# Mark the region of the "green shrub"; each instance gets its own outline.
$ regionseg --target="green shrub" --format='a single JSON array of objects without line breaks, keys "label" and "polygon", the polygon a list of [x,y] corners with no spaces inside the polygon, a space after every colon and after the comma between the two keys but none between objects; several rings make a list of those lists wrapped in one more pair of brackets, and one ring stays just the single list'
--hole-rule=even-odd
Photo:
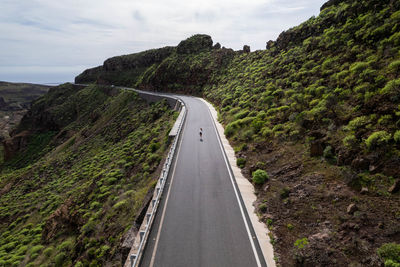
[{"label": "green shrub", "polygon": [[286,187],[285,187],[281,190],[280,195],[282,199],[284,199],[288,198],[290,193],[290,189]]},{"label": "green shrub", "polygon": [[54,249],[53,247],[50,247],[46,248],[43,252],[43,253],[46,257],[50,257],[53,253]]},{"label": "green shrub", "polygon": [[114,205],[113,208],[117,209],[121,209],[127,206],[127,200],[123,200],[119,202]]},{"label": "green shrub", "polygon": [[44,247],[43,245],[35,245],[37,246],[33,246],[30,251],[31,255],[35,253],[37,253],[41,251]]},{"label": "green shrub", "polygon": [[245,117],[249,114],[249,110],[245,109],[247,110],[243,110],[236,114],[235,113],[235,117],[234,115],[235,120],[246,118]]},{"label": "green shrub", "polygon": [[253,183],[258,184],[262,184],[266,182],[264,181],[267,181],[269,177],[266,171],[259,169],[252,173],[252,177]]},{"label": "green shrub", "polygon": [[271,129],[267,127],[263,127],[261,131],[261,135],[264,137],[269,138],[267,137],[272,137],[274,134],[273,130],[271,130]]},{"label": "green shrub", "polygon": [[388,67],[388,68],[392,73],[396,73],[400,71],[400,60],[396,60],[396,61],[391,62]]},{"label": "green shrub", "polygon": [[66,252],[67,252],[71,251],[74,245],[74,242],[71,240],[67,240],[63,242],[58,246],[57,245],[57,250],[61,252],[61,251]]},{"label": "green shrub", "polygon": [[102,206],[101,205],[99,202],[95,201],[90,204],[90,209],[94,210],[92,209],[97,209]]},{"label": "green shrub", "polygon": [[235,134],[235,130],[234,125],[235,124],[229,123],[225,128],[224,134],[228,137],[230,137],[234,135]]},{"label": "green shrub", "polygon": [[347,136],[343,139],[343,143],[346,147],[351,148],[356,146],[357,142],[357,140],[355,136],[353,135],[349,135]]},{"label": "green shrub", "polygon": [[244,168],[246,163],[246,159],[244,158],[237,158],[237,159],[236,163],[239,168]]},{"label": "green shrub", "polygon": [[350,121],[347,127],[349,128],[347,129],[354,131],[360,128],[365,126],[365,125],[369,123],[369,120],[367,116],[359,116],[361,117],[357,117]]},{"label": "green shrub", "polygon": [[371,150],[372,150],[380,146],[382,146],[388,144],[391,138],[391,135],[385,131],[379,131],[371,134],[365,141],[365,143],[368,149]]},{"label": "green shrub", "polygon": [[60,252],[62,253],[57,254],[55,258],[55,266],[59,267],[63,266],[64,261],[68,258],[67,257],[65,253],[64,252]]},{"label": "green shrub", "polygon": [[328,159],[331,158],[333,158],[334,155],[333,154],[332,147],[331,146],[327,146],[324,150],[323,152],[323,156]]},{"label": "green shrub", "polygon": [[392,243],[386,243],[381,246],[377,251],[379,256],[385,261],[385,267],[388,266],[393,266],[400,265],[400,244]]},{"label": "green shrub", "polygon": [[259,208],[260,212],[265,213],[267,210],[267,205],[265,203],[261,203],[263,204],[260,204],[258,208]]},{"label": "green shrub", "polygon": [[393,139],[394,137],[394,141],[397,143],[400,143],[400,130],[397,130],[394,134]]},{"label": "green shrub", "polygon": [[288,223],[287,226],[288,230],[293,230],[294,228],[294,226],[290,223]]},{"label": "green shrub", "polygon": [[305,237],[306,238],[298,239],[294,242],[294,246],[298,248],[299,249],[303,249],[305,245],[306,246],[309,243],[307,238]]},{"label": "green shrub", "polygon": [[400,92],[400,78],[398,79],[389,81],[385,86],[384,88],[380,90],[380,93],[383,94],[387,94],[392,95],[392,100],[398,100],[398,99]]}]

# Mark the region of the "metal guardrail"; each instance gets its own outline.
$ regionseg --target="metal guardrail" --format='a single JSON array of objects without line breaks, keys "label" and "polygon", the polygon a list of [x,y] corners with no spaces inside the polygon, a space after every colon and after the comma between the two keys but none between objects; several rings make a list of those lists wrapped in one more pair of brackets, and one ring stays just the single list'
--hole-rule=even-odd
[{"label": "metal guardrail", "polygon": [[180,103],[181,107],[181,111],[177,121],[179,123],[177,133],[173,140],[170,150],[164,163],[164,165],[158,181],[150,204],[148,208],[144,219],[136,237],[134,246],[138,244],[136,240],[140,240],[137,249],[133,247],[134,253],[129,254],[130,267],[136,267],[140,262],[143,252],[145,246],[152,226],[157,209],[159,205],[161,196],[167,179],[174,156],[177,145],[186,116],[186,109],[185,105],[181,100],[177,99]]}]

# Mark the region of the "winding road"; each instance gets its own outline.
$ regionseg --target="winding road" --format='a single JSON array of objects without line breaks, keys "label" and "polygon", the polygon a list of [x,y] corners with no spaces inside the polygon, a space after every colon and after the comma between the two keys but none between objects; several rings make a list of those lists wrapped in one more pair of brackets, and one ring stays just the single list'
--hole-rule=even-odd
[{"label": "winding road", "polygon": [[[263,256],[238,190],[236,183],[229,166],[212,118],[207,105],[198,98],[186,96],[178,96],[186,105],[188,112],[171,174],[168,180],[142,259],[140,266],[194,267],[198,266],[217,267],[230,266],[266,266]],[[203,131],[203,140],[200,140],[199,131],[201,127]]]}]

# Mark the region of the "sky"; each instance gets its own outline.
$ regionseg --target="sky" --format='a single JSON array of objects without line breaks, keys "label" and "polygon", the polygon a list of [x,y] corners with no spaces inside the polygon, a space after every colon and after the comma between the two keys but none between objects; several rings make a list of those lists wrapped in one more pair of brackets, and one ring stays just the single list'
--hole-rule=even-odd
[{"label": "sky", "polygon": [[237,50],[242,49],[243,45],[250,45],[251,50],[265,49],[267,40],[275,40],[281,32],[299,24],[310,18],[319,14],[319,9],[326,0],[200,0],[61,0],[0,0],[0,81],[43,83],[52,83],[73,82],[74,78],[85,69],[101,65],[108,57],[139,52],[144,50],[168,46],[176,46],[180,41],[198,33],[211,35],[214,43],[218,42],[223,46]]}]

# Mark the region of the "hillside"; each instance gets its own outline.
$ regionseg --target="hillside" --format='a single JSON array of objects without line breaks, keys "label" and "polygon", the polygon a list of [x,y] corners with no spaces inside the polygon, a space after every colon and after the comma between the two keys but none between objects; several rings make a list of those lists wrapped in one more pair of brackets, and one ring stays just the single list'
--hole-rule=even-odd
[{"label": "hillside", "polygon": [[[150,90],[179,92],[189,94],[202,95],[216,106],[225,128],[225,134],[237,151],[238,162],[247,178],[252,180],[255,171],[260,169],[269,175],[267,181],[255,179],[257,190],[259,217],[269,226],[278,262],[282,266],[378,266],[385,261],[387,267],[400,265],[400,245],[383,245],[391,242],[400,244],[400,181],[400,2],[392,0],[330,0],[322,7],[319,16],[311,18],[305,22],[280,34],[276,41],[267,41],[266,50],[251,52],[247,46],[241,52],[223,48],[218,44],[214,45],[208,35],[196,35],[182,42],[160,62],[153,61],[151,66],[135,73],[135,78],[122,84]],[[95,69],[103,74],[85,81],[118,85],[120,80],[113,77],[131,72],[132,67],[122,67],[111,73],[103,65]],[[133,56],[119,58],[120,63],[124,60],[138,62]],[[85,73],[77,77],[77,83],[83,79]],[[104,73],[111,74],[106,79]],[[135,54],[138,58],[144,54]]]},{"label": "hillside", "polygon": [[[26,112],[29,107],[31,102],[47,92],[50,87],[48,86],[22,83],[18,83],[0,82],[0,140],[9,137],[9,133],[19,122],[22,117]],[[0,163],[2,162],[0,158]]]},{"label": "hillside", "polygon": [[148,104],[134,92],[122,91],[111,87],[94,85],[87,87],[65,84],[50,89],[48,93],[36,100],[17,128],[5,143],[7,161],[3,165],[0,172],[0,266],[120,266],[125,260],[130,248],[130,240],[143,218],[142,212],[149,202],[160,171],[160,164],[169,145],[168,134],[177,114],[164,102]]}]

